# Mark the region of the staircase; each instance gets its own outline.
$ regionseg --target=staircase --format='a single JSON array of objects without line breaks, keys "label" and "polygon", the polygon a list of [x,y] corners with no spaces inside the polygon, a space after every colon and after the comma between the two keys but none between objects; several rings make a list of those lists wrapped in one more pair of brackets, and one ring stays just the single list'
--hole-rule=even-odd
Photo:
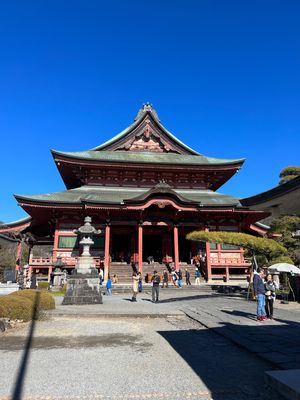
[{"label": "staircase", "polygon": [[[110,263],[109,272],[111,278],[116,274],[118,278],[118,283],[131,283],[133,270],[130,264],[118,262]],[[150,264],[146,263],[143,263],[143,273],[142,271],[143,279],[144,283],[146,274],[149,274],[149,276],[152,276],[155,270],[162,276],[164,269],[167,269],[165,265],[155,262]],[[194,281],[194,276],[195,266],[183,263],[182,262],[179,266],[182,271],[183,275],[183,279],[185,282],[185,268],[189,271],[191,275],[190,279],[192,284]]]}]

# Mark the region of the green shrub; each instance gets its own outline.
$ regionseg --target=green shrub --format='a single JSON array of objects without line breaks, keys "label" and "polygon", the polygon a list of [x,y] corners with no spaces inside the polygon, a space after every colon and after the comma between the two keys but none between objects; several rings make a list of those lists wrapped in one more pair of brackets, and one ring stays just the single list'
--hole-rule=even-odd
[{"label": "green shrub", "polygon": [[49,294],[45,292],[41,291],[37,291],[33,289],[28,289],[30,290],[23,290],[15,292],[9,295],[9,296],[21,298],[25,299],[29,299],[32,303],[38,301],[38,309],[41,310],[47,310],[54,309],[55,307],[55,302],[52,296]]},{"label": "green shrub", "polygon": [[0,317],[3,318],[17,319],[25,321],[29,321],[32,319],[33,311],[33,302],[29,299],[15,296],[7,295],[0,297]]},{"label": "green shrub", "polygon": [[44,281],[40,281],[39,283],[38,281],[38,289],[41,290],[48,290],[49,288],[49,283]]}]

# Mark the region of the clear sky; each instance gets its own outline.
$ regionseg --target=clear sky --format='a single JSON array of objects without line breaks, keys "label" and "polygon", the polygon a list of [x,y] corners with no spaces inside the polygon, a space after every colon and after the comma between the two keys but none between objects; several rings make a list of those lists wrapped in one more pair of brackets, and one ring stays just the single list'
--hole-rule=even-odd
[{"label": "clear sky", "polygon": [[16,203],[13,194],[39,194],[65,190],[64,185],[51,156],[50,149],[65,151],[83,151],[101,144],[131,124],[142,103],[148,101],[153,104],[163,124],[179,139],[199,152],[210,157],[247,159],[241,171],[218,191],[240,197],[247,197],[277,186],[279,170],[288,165],[300,165],[300,1],[164,0],[89,0],[53,0],[21,1],[9,0],[0,4],[0,112],[1,158],[0,221],[11,222],[27,215]]}]

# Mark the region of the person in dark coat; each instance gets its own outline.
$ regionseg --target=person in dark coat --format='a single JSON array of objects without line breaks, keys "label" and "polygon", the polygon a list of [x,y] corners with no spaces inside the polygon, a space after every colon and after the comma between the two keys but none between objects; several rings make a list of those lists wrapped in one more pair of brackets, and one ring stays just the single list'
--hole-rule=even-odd
[{"label": "person in dark coat", "polygon": [[187,287],[189,285],[191,285],[190,278],[190,273],[186,268],[185,273],[186,283]]},{"label": "person in dark coat", "polygon": [[265,305],[266,315],[267,319],[273,319],[273,306],[276,295],[275,293],[276,289],[276,285],[272,278],[272,277],[271,273],[266,276],[265,287],[265,291],[266,289],[265,296]]},{"label": "person in dark coat", "polygon": [[265,304],[265,294],[266,290],[265,289],[264,280],[263,280],[265,275],[264,270],[261,268],[257,268],[257,271],[254,271],[253,284],[254,292],[256,297],[257,303],[257,319],[258,321],[262,321],[266,319]]},{"label": "person in dark coat", "polygon": [[159,291],[160,277],[157,272],[158,271],[154,271],[154,273],[151,279],[152,285],[152,302],[158,302],[159,300]]},{"label": "person in dark coat", "polygon": [[168,287],[168,285],[169,275],[166,269],[164,269],[163,272],[163,277],[162,288],[164,288],[165,284],[167,289]]}]

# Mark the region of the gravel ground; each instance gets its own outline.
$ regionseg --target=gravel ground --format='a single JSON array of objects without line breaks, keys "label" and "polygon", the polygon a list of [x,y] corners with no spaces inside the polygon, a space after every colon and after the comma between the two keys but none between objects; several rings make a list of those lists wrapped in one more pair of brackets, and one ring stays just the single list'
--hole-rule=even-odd
[{"label": "gravel ground", "polygon": [[251,399],[278,400],[278,396],[264,385],[264,371],[272,369],[270,364],[239,348],[223,338],[184,316],[175,315],[164,318],[91,318],[77,318],[70,316],[52,316],[49,320],[36,322],[34,333],[34,337],[29,350],[29,358],[23,378],[17,378],[20,373],[20,367],[30,325],[2,334],[0,340],[0,399],[45,399],[50,400],[71,399],[162,399],[175,400],[179,399],[220,400],[236,399],[241,400]]}]

